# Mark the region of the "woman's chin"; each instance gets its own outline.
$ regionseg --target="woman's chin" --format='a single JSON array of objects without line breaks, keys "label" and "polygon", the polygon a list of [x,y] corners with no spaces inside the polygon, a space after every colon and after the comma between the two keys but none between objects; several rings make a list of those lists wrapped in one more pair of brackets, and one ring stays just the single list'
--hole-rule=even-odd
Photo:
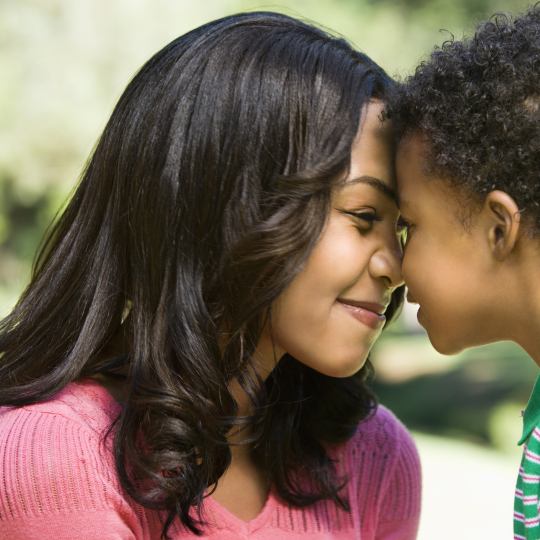
[{"label": "woman's chin", "polygon": [[305,361],[305,364],[326,376],[338,378],[344,378],[352,376],[356,373],[365,365],[369,352],[363,352],[361,355],[356,355],[351,357],[333,358],[332,362],[324,363],[320,362],[314,365]]}]

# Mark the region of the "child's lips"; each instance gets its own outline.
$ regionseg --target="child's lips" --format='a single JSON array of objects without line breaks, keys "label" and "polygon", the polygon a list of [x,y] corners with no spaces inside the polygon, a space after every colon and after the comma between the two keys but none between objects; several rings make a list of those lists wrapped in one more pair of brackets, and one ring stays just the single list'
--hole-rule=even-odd
[{"label": "child's lips", "polygon": [[426,320],[425,315],[420,306],[417,313],[417,320],[419,324],[422,328],[426,329],[425,323],[426,325]]},{"label": "child's lips", "polygon": [[425,326],[423,322],[425,318],[424,314],[421,307],[416,299],[409,289],[407,291],[406,298],[409,303],[416,305],[418,305],[419,308],[417,314],[417,318],[418,322],[421,326],[425,328]]}]

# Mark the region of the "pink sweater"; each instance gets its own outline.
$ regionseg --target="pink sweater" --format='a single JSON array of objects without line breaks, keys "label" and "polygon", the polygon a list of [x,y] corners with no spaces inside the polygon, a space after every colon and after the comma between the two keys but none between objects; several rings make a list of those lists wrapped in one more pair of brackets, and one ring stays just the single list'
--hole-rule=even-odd
[{"label": "pink sweater", "polygon": [[[70,385],[49,400],[19,409],[0,409],[0,540],[159,540],[164,514],[140,507],[122,491],[116,472],[110,446],[100,444],[102,434],[119,411],[119,406],[102,386],[90,379]],[[351,478],[346,488],[352,511],[348,514],[327,501],[302,509],[290,506],[272,491],[261,514],[247,524],[230,513],[210,497],[206,499],[205,512],[208,525],[202,538],[210,540],[232,540],[247,538],[254,540],[316,539],[407,540],[416,538],[419,517],[421,484],[419,459],[412,439],[401,423],[385,407],[379,407],[376,414],[361,425],[353,438],[338,448],[334,455],[340,460],[342,469]],[[196,538],[184,529],[174,525],[168,533],[173,539]]]}]

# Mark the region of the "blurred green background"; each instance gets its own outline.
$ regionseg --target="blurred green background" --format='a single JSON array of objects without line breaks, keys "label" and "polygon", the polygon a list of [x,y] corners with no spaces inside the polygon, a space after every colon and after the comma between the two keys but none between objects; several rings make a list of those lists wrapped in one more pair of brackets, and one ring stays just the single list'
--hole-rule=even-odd
[{"label": "blurred green background", "polygon": [[[284,0],[275,4],[249,0],[0,0],[0,318],[9,312],[28,279],[31,262],[42,233],[75,184],[79,174],[118,97],[135,71],[145,60],[175,37],[210,20],[239,11],[259,9],[284,12],[293,16],[306,18],[348,38],[390,73],[401,78],[410,72],[426,54],[453,34],[457,39],[472,31],[477,23],[497,11],[519,12],[527,6],[519,0]],[[398,322],[380,339],[372,355],[378,374],[374,385],[381,399],[415,432],[428,469],[438,469],[438,455],[460,456],[485,450],[492,458],[476,453],[479,462],[497,463],[492,471],[507,470],[504,456],[510,456],[517,471],[519,456],[515,446],[521,427],[520,411],[525,406],[539,368],[516,346],[506,343],[470,350],[456,357],[441,357],[431,347],[425,333],[416,325],[414,310],[408,307]],[[492,538],[510,537],[510,524],[503,531],[495,524]],[[423,518],[422,538],[432,538],[429,517]],[[443,470],[448,474],[450,460],[447,456]],[[448,538],[456,538],[452,528],[447,530]],[[425,475],[428,494],[432,480]],[[511,507],[504,519],[511,522]],[[421,432],[446,438],[435,439]],[[439,528],[437,538],[446,538]],[[453,497],[449,486],[445,497]],[[444,496],[433,491],[435,499]]]}]

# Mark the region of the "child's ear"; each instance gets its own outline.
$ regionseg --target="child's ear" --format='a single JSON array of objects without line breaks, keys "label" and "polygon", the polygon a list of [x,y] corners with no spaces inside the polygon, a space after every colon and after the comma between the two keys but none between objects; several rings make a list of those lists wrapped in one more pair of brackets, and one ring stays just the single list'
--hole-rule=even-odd
[{"label": "child's ear", "polygon": [[518,234],[520,226],[520,215],[519,210],[513,198],[506,193],[501,191],[496,190],[489,193],[485,200],[482,212],[486,221],[489,245],[496,260],[500,262],[504,261],[512,251],[518,239]]}]

